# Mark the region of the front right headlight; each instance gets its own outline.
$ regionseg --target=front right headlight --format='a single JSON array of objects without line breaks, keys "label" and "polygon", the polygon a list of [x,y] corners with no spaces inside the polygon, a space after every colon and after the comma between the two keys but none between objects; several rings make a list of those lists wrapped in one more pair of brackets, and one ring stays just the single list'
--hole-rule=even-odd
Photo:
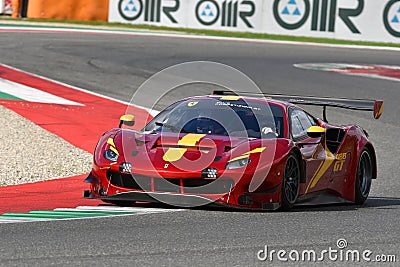
[{"label": "front right headlight", "polygon": [[231,161],[227,163],[226,168],[226,169],[230,170],[235,169],[242,168],[248,165],[251,161],[248,157],[244,157],[246,158],[243,158]]},{"label": "front right headlight", "polygon": [[111,162],[116,162],[118,160],[119,156],[119,155],[112,150],[110,149],[106,150],[104,153],[104,157],[108,160],[113,161]]}]

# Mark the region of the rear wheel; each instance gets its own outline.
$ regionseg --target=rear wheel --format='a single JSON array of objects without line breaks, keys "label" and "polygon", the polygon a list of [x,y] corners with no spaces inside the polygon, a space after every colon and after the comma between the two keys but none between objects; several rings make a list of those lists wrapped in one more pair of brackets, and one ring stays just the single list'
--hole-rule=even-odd
[{"label": "rear wheel", "polygon": [[369,195],[371,184],[373,173],[373,166],[372,159],[369,149],[364,148],[361,153],[359,158],[358,163],[355,182],[355,204],[363,204]]},{"label": "rear wheel", "polygon": [[290,210],[294,205],[298,197],[299,191],[299,187],[301,175],[300,164],[298,159],[294,153],[291,153],[288,158],[286,162],[283,181],[282,184],[282,190],[281,195],[282,193],[281,208],[283,210]]}]

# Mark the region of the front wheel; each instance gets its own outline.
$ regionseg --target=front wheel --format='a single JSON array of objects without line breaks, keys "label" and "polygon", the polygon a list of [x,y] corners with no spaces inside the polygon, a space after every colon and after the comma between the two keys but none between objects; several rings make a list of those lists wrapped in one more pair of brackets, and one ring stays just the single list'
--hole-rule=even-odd
[{"label": "front wheel", "polygon": [[364,203],[368,196],[370,191],[371,186],[371,182],[373,174],[373,165],[370,153],[368,149],[364,148],[361,153],[358,162],[356,174],[355,185],[355,203],[360,205]]},{"label": "front wheel", "polygon": [[291,153],[288,158],[286,162],[283,181],[282,184],[282,190],[281,195],[282,193],[281,208],[283,210],[290,210],[294,205],[298,197],[299,191],[299,187],[301,175],[300,164],[298,159],[293,152]]}]

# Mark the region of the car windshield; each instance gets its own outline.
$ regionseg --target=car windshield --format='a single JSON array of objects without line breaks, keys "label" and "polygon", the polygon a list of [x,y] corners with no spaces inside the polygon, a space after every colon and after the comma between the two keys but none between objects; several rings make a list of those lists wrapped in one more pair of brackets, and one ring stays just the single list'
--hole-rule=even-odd
[{"label": "car windshield", "polygon": [[272,138],[283,137],[283,111],[281,107],[275,105],[256,102],[248,102],[241,100],[223,100],[211,99],[193,99],[176,102],[161,112],[151,121],[147,125],[143,130],[147,132],[175,132],[218,135],[244,137],[253,138]]}]

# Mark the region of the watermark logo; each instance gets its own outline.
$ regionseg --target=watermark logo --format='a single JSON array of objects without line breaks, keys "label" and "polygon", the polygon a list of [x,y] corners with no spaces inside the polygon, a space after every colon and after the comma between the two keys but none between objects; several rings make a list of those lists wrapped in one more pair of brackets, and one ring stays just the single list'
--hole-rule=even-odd
[{"label": "watermark logo", "polygon": [[392,35],[396,37],[400,37],[400,0],[392,0],[387,3],[387,4],[384,10],[383,17],[384,24],[387,31]]},{"label": "watermark logo", "polygon": [[337,247],[340,249],[345,249],[348,245],[347,240],[342,238],[340,239],[338,239],[336,243]]},{"label": "watermark logo", "polygon": [[336,241],[335,247],[329,247],[326,249],[321,250],[307,249],[301,251],[297,250],[292,250],[288,251],[283,249],[278,250],[274,249],[270,249],[267,245],[262,249],[257,252],[257,259],[260,261],[267,261],[271,262],[275,261],[288,262],[323,262],[325,261],[340,262],[396,262],[397,260],[396,255],[390,254],[376,254],[371,250],[367,249],[363,250],[354,249],[350,249],[347,240],[343,238],[341,238]]}]

